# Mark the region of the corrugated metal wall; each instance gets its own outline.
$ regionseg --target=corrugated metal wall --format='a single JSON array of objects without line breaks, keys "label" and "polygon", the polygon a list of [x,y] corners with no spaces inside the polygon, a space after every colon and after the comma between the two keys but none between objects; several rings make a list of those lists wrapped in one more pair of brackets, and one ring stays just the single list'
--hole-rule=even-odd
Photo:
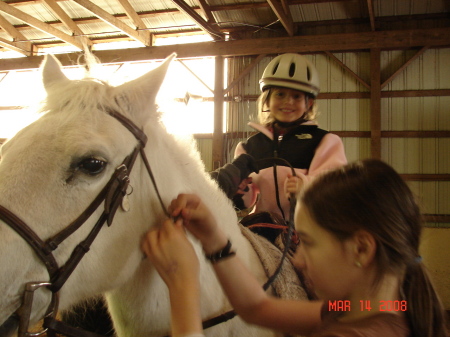
[{"label": "corrugated metal wall", "polygon": [[[450,130],[450,97],[445,96],[435,97],[402,97],[382,98],[381,106],[382,114],[382,131],[437,131]],[[382,138],[382,159],[386,161],[402,174],[450,174],[450,138]],[[450,49],[428,49],[413,61],[392,81],[384,86],[383,91],[450,89]],[[251,131],[246,124],[250,120],[255,120],[256,108],[255,96],[259,95],[259,80],[265,67],[271,58],[265,57],[229,94],[234,100],[228,106],[227,132],[242,132],[240,138],[226,139],[225,148],[227,161],[231,160],[237,142],[247,137]],[[320,127],[332,131],[370,131],[370,98],[351,98],[347,99],[318,99],[319,113],[318,120]],[[321,93],[359,92],[369,93],[368,89],[352,76],[335,61],[324,54],[306,55],[317,67],[321,83]],[[433,214],[450,214],[450,181],[409,181],[408,183],[421,201],[424,213]],[[364,81],[370,84],[370,52],[357,53],[340,53],[333,54]],[[385,81],[412,57],[417,51],[382,51],[381,56],[381,82]],[[349,162],[370,157],[370,138],[354,137],[347,137],[343,140]],[[229,83],[235,78],[251,63],[252,59],[247,57],[230,58],[229,71]],[[199,147],[211,152],[210,143],[206,147],[207,140],[199,140]],[[449,224],[428,224],[428,226],[450,227]]]}]

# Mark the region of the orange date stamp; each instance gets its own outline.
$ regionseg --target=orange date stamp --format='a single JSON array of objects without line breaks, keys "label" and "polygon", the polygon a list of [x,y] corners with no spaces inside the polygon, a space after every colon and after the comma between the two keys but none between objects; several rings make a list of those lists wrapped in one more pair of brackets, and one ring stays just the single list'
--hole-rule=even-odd
[{"label": "orange date stamp", "polygon": [[[360,300],[358,308],[361,311],[370,311],[373,309],[383,312],[384,311],[388,312],[397,311],[407,311],[407,301],[405,300],[384,301],[382,300],[377,303],[374,307],[370,300]],[[348,300],[328,300],[328,311],[350,311],[352,310],[351,306],[351,302]]]}]

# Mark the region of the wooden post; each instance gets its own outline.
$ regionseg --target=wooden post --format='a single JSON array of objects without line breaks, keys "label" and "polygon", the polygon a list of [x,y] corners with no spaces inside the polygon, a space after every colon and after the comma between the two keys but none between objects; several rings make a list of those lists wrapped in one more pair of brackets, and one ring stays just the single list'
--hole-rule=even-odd
[{"label": "wooden post", "polygon": [[215,73],[214,96],[214,129],[212,142],[212,150],[213,170],[223,166],[223,124],[223,113],[224,93],[224,89],[223,85],[224,81],[224,58],[221,56],[215,56]]},{"label": "wooden post", "polygon": [[380,58],[381,50],[379,49],[371,49],[370,52],[371,81],[371,115],[370,119],[371,133],[371,157],[377,159],[381,159],[381,73],[380,68],[381,56]]}]

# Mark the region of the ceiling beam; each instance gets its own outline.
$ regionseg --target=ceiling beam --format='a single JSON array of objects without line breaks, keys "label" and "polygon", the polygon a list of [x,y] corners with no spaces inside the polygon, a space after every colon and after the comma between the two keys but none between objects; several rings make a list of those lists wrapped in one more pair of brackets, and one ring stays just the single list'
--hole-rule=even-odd
[{"label": "ceiling beam", "polygon": [[387,85],[405,69],[416,59],[429,49],[429,46],[425,46],[420,50],[411,58],[396,71],[386,80],[381,84],[381,89],[382,89]]},{"label": "ceiling beam", "polygon": [[113,16],[103,9],[92,2],[87,0],[71,0],[81,6],[92,13],[99,18],[110,25],[119,30],[133,39],[140,42],[146,46],[150,46],[151,42],[149,38],[142,35],[140,33]]},{"label": "ceiling beam", "polygon": [[189,16],[200,28],[211,36],[215,40],[223,40],[225,35],[218,29],[206,21],[192,8],[183,0],[171,0],[176,5],[179,10]]},{"label": "ceiling beam", "polygon": [[87,38],[82,30],[78,26],[58,4],[56,0],[43,0],[44,2],[53,13],[72,33],[75,36],[79,36],[82,41],[89,47],[93,45],[92,41]]},{"label": "ceiling beam", "polygon": [[280,1],[281,0],[267,0],[267,1],[279,20],[280,21],[287,32],[289,36],[294,36],[294,26],[291,13],[287,4],[284,0]]},{"label": "ceiling beam", "polygon": [[152,33],[148,30],[146,29],[148,28],[132,6],[128,0],[118,0],[120,4],[124,10],[127,15],[131,20],[135,26],[139,34],[144,36],[145,40],[146,40],[150,41],[149,46],[153,46],[154,38]]},{"label": "ceiling beam", "polygon": [[37,19],[26,13],[21,11],[14,7],[0,0],[0,11],[9,15],[43,32],[55,37],[59,39],[75,46],[81,50],[83,49],[83,46],[79,39],[76,38],[64,33],[48,24],[45,23]]},{"label": "ceiling beam", "polygon": [[[180,58],[211,56],[222,56],[226,57],[265,54],[285,53],[289,52],[308,53],[367,50],[371,48],[378,48],[382,50],[394,49],[395,50],[421,47],[426,45],[431,47],[450,47],[450,27],[441,28],[406,30],[384,32],[368,32],[289,37],[209,42],[187,44],[117,50],[101,51],[93,52],[104,63],[138,61],[144,60],[163,59],[175,51]],[[44,57],[36,56],[26,58],[16,59],[4,59],[0,64],[0,70],[37,68]],[[78,54],[58,55],[63,65],[72,65]]]},{"label": "ceiling beam", "polygon": [[[411,28],[419,27],[418,22],[425,20],[433,20],[438,21],[448,20],[448,15],[445,13],[435,13],[433,14],[406,15],[383,17],[378,17],[377,20],[380,24],[387,24],[392,21],[402,21],[411,23]],[[298,27],[304,27],[327,26],[337,25],[349,27],[345,31],[351,32],[353,25],[367,22],[367,19],[339,19],[337,20],[330,20],[307,22],[297,22],[294,24]],[[260,2],[258,3],[239,5],[231,5],[209,6],[211,12],[216,12],[226,10],[251,9],[253,8],[270,7],[267,2]],[[163,15],[169,15],[180,11],[176,8],[173,9],[159,10],[140,12],[138,14],[141,19],[157,17]],[[94,16],[93,17],[83,18],[76,18],[72,19],[77,25],[97,23],[101,21],[98,17]],[[32,27],[25,25],[15,25],[16,29],[20,31],[32,29]],[[113,15],[115,18],[120,19],[127,17],[126,13],[119,13]],[[221,27],[222,32],[234,31],[237,28]],[[57,27],[63,23],[56,21],[54,22],[50,22],[47,24]],[[181,30],[176,32],[178,34],[186,33],[186,31]],[[190,7],[196,11],[200,11],[200,9],[195,7]],[[288,4],[293,5],[296,1],[292,0]],[[192,32],[191,28],[188,32]],[[409,27],[403,27],[406,29]]]},{"label": "ceiling beam", "polygon": [[375,18],[373,4],[373,0],[367,0],[367,4],[369,15],[371,30],[374,31],[375,31]]},{"label": "ceiling beam", "polygon": [[10,37],[13,40],[11,41],[1,38],[0,41],[0,45],[6,48],[20,53],[26,56],[31,56],[33,51],[33,47],[31,42],[27,41],[27,38],[10,23],[7,19],[0,15],[0,26]]},{"label": "ceiling beam", "polygon": [[323,52],[331,59],[333,60],[344,69],[345,69],[348,74],[353,77],[361,84],[365,87],[369,89],[370,89],[370,84],[369,84],[366,82],[352,70],[347,66],[333,54],[327,51]]},{"label": "ceiling beam", "polygon": [[207,4],[205,0],[194,0],[199,6],[201,11],[207,20],[208,23],[211,24],[216,24],[217,22],[214,17],[211,10],[209,5]]}]

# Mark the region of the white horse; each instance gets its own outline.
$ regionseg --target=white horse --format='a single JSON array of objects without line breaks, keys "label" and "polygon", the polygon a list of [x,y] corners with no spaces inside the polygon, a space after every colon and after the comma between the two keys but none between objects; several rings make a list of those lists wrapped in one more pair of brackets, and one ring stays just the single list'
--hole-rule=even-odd
[{"label": "white horse", "polygon": [[[260,261],[248,241],[242,236],[234,209],[228,200],[206,173],[194,145],[177,139],[165,131],[155,104],[155,98],[173,54],[159,67],[135,80],[116,87],[93,79],[69,80],[62,72],[60,63],[52,56],[46,57],[42,66],[43,82],[48,95],[45,104],[45,114],[38,120],[24,129],[3,145],[0,155],[0,205],[12,212],[31,228],[45,242],[80,216],[107,183],[117,168],[133,150],[138,142],[134,135],[106,111],[115,111],[133,121],[148,137],[145,153],[150,162],[163,205],[167,206],[179,193],[196,193],[214,210],[219,224],[228,234],[240,256],[262,283],[267,279]],[[168,293],[165,285],[147,259],[143,259],[140,242],[145,232],[163,222],[165,214],[141,157],[138,155],[130,176],[127,200],[130,206],[128,211],[119,208],[111,226],[103,226],[88,252],[59,291],[59,310],[65,310],[85,299],[104,293],[117,335],[121,337],[160,336],[167,335],[170,330],[170,317]],[[0,323],[8,321],[23,302],[25,284],[29,282],[49,282],[49,273],[41,260],[27,242],[5,223],[0,220],[0,287],[2,294],[0,301]],[[201,302],[202,314],[205,319],[222,314],[230,308],[210,265],[204,260],[199,244],[193,240],[201,265]],[[53,253],[58,266],[64,265],[77,245],[88,235],[104,208],[102,204],[84,224],[57,247]],[[205,331],[207,336],[274,336],[274,332],[247,325],[237,317]],[[35,291],[30,318],[31,326],[43,318],[52,298],[51,293],[45,286]]]}]

